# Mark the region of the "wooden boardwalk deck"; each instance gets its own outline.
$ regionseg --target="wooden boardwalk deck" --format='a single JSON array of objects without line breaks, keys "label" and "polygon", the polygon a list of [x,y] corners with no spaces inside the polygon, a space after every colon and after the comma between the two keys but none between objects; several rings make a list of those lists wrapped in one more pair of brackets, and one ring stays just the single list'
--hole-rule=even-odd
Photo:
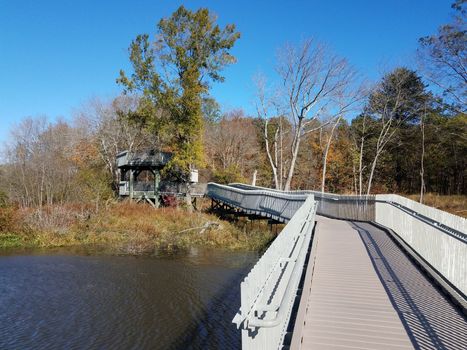
[{"label": "wooden boardwalk deck", "polygon": [[312,349],[465,349],[467,342],[467,323],[465,317],[455,309],[398,248],[385,232],[370,224],[355,223],[318,217],[316,232],[316,257],[310,293],[306,301],[301,301],[301,311],[300,323],[295,326],[291,348]]}]

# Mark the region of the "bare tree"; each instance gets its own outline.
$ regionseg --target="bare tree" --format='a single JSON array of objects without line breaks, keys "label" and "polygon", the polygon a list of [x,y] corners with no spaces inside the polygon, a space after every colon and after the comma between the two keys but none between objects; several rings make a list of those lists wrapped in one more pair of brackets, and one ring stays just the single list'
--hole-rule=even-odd
[{"label": "bare tree", "polygon": [[[265,149],[272,172],[276,188],[290,190],[302,139],[308,134],[334,122],[341,115],[347,112],[362,97],[352,85],[356,77],[355,73],[349,66],[346,60],[331,54],[325,46],[310,39],[305,41],[299,46],[287,45],[280,50],[277,71],[281,85],[271,93],[266,91],[264,80],[260,80],[258,84],[257,109],[258,117],[263,120]],[[273,115],[278,116],[279,124],[274,131],[274,135],[269,135],[270,130],[269,125]],[[291,126],[291,130],[284,130],[284,115]],[[318,122],[325,117],[325,122]]]},{"label": "bare tree", "polygon": [[424,169],[425,147],[425,123],[424,118],[426,118],[426,108],[425,106],[425,110],[420,119],[420,126],[422,138],[421,152],[421,156],[420,177],[421,182],[420,191],[420,198],[419,202],[423,204],[424,194],[426,190],[424,173]]},{"label": "bare tree", "polygon": [[72,154],[74,133],[72,128],[66,123],[60,120],[53,124],[48,122],[46,116],[36,118],[26,118],[12,130],[12,140],[7,149],[7,185],[10,198],[24,207],[35,206],[41,207],[45,204],[50,205],[56,203],[62,203],[74,196],[73,179],[77,170],[73,167]]},{"label": "bare tree", "polygon": [[[326,47],[310,39],[305,41],[299,46],[286,45],[280,52],[279,63],[277,70],[282,84],[283,107],[291,121],[293,127],[290,150],[290,165],[288,166],[284,190],[290,189],[302,138],[309,133],[333,122],[360,99],[352,91],[352,84],[355,78],[355,73],[349,66],[346,60],[330,54]],[[315,121],[325,116],[327,121],[316,127]]]},{"label": "bare tree", "polygon": [[[365,113],[362,115],[355,119],[352,124],[353,136],[353,140],[356,156],[357,154],[358,159],[354,159],[354,166],[355,188],[355,193],[362,196],[363,190],[363,182],[364,172],[366,168],[363,161],[365,146],[366,139],[369,135],[368,120],[369,116]],[[357,179],[357,171],[358,173],[358,182]]]},{"label": "bare tree", "polygon": [[92,99],[75,114],[75,123],[85,130],[86,137],[92,137],[98,146],[99,154],[107,169],[114,180],[114,188],[117,188],[119,179],[118,169],[116,165],[116,158],[117,154],[125,150],[132,152],[144,147],[156,148],[160,146],[157,139],[145,131],[140,125],[131,122],[128,118],[128,113],[136,111],[139,101],[137,97],[129,95],[124,95],[116,98],[110,101],[103,101],[99,99]]},{"label": "bare tree", "polygon": [[272,140],[270,134],[270,127],[271,111],[274,104],[275,96],[266,96],[270,94],[266,90],[266,82],[264,76],[257,76],[255,80],[257,88],[257,98],[256,105],[257,115],[263,122],[263,139],[267,158],[272,172],[275,189],[283,189],[282,183],[283,177],[283,141],[284,133],[282,119],[282,115],[278,115],[279,122],[273,133]]},{"label": "bare tree", "polygon": [[456,11],[451,23],[441,26],[436,35],[427,36],[420,39],[420,47],[418,51],[419,67],[425,78],[442,89],[446,97],[459,107],[459,111],[465,113],[467,106],[467,37],[466,24],[467,2],[464,0],[458,0],[451,7]]},{"label": "bare tree", "polygon": [[[8,174],[7,174],[9,197],[24,207],[27,207],[42,201],[44,193],[44,183],[45,179],[44,168],[41,164],[36,168],[33,160],[37,154],[37,147],[39,135],[44,132],[47,127],[47,120],[45,116],[38,118],[26,118],[12,130],[10,143],[7,147],[6,156],[8,167]],[[37,196],[37,189],[39,195]]]},{"label": "bare tree", "polygon": [[225,171],[232,170],[238,171],[239,175],[243,177],[253,173],[253,170],[256,165],[256,157],[259,151],[259,147],[253,119],[246,117],[242,110],[234,110],[224,114],[218,122],[209,123],[206,127],[205,135],[206,149],[207,157],[212,169]]}]

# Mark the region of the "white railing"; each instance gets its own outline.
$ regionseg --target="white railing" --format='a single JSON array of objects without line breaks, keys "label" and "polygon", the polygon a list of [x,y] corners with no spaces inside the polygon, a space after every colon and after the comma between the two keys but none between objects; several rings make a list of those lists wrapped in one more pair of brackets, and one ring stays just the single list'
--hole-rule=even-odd
[{"label": "white railing", "polygon": [[315,204],[311,195],[299,209],[247,276],[241,284],[241,308],[233,320],[242,331],[242,349],[280,349],[283,343],[304,265],[314,225],[315,213]]},{"label": "white railing", "polygon": [[315,220],[316,206],[313,195],[280,193],[265,189],[251,190],[219,185],[210,183],[207,188],[207,196],[252,214],[270,217],[276,220],[289,222],[266,251],[241,284],[241,308],[233,320],[237,327],[242,329],[242,349],[278,349],[282,346],[293,307],[311,239]]},{"label": "white railing", "polygon": [[393,231],[417,254],[444,280],[448,282],[448,289],[464,306],[467,289],[467,220],[463,218],[418,203],[397,195],[355,196],[343,196],[311,191],[281,191],[241,184],[234,184],[227,186],[208,183],[207,196],[251,214],[265,216],[288,223],[241,284],[241,307],[233,322],[242,329],[242,349],[276,349],[281,348],[303,268],[306,254],[312,235],[315,213],[342,219],[372,221]]},{"label": "white railing", "polygon": [[418,254],[426,261],[464,297],[467,293],[467,219],[427,206],[397,195],[391,194],[389,195],[376,195],[375,222],[384,226],[394,231]]},{"label": "white railing", "polygon": [[267,190],[283,194],[297,194],[306,195],[313,194],[316,202],[317,202],[317,214],[334,218],[364,221],[373,221],[375,214],[375,195],[364,195],[360,196],[356,195],[340,195],[308,190],[284,191],[259,187],[237,183],[229,184],[229,186],[246,190]]},{"label": "white railing", "polygon": [[[467,292],[467,220],[461,217],[421,204],[409,199],[394,194],[369,196],[346,196],[310,191],[295,191],[283,192],[276,190],[271,190],[278,193],[297,194],[313,193],[317,202],[317,214],[343,219],[372,221],[394,231],[416,254],[420,255],[441,278],[449,283],[450,291],[459,294],[461,299],[465,299]],[[234,187],[252,191],[265,190],[265,188],[241,184],[230,184]]]},{"label": "white railing", "polygon": [[273,191],[266,189],[250,190],[211,183],[207,184],[206,196],[220,201],[233,207],[238,208],[247,213],[266,217],[283,222],[288,222],[309,196],[309,194],[292,194]]}]

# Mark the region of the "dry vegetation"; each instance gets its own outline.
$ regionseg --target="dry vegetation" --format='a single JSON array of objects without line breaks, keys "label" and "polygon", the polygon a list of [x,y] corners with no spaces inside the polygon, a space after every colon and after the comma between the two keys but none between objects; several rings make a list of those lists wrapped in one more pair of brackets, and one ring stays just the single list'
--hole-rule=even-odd
[{"label": "dry vegetation", "polygon": [[[462,217],[467,218],[467,196],[461,195],[439,195],[435,193],[428,193],[424,195],[424,204]],[[405,195],[409,198],[416,201],[419,201],[419,195]]]},{"label": "dry vegetation", "polygon": [[[446,211],[449,213],[467,218],[467,196],[457,195],[445,196],[434,193],[426,193],[423,197],[423,204],[427,205],[434,208]],[[404,196],[418,202],[420,195],[416,194],[406,195]]]},{"label": "dry vegetation", "polygon": [[22,209],[0,208],[0,248],[40,247],[44,248],[83,245],[97,245],[109,247],[113,253],[134,254],[152,253],[157,249],[175,250],[197,245],[230,249],[258,250],[265,247],[274,236],[263,222],[250,229],[221,220],[217,216],[202,212],[188,213],[185,209],[163,208],[156,210],[149,206],[124,202],[111,205],[95,214],[93,206],[77,205],[50,206],[42,209]]}]

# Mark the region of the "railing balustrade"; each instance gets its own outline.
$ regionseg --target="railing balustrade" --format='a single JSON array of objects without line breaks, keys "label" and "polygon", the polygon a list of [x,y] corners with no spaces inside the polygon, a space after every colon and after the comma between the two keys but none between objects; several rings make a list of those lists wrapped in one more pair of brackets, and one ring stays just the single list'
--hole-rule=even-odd
[{"label": "railing balustrade", "polygon": [[310,191],[283,191],[241,184],[221,185],[210,183],[207,187],[207,196],[250,214],[258,215],[288,223],[253,268],[241,284],[241,307],[233,321],[242,331],[242,349],[277,349],[282,347],[309,245],[312,238],[314,223],[316,214],[347,220],[372,221],[393,231],[440,276],[449,283],[449,291],[458,294],[464,306],[467,289],[467,220],[463,218],[423,205],[397,195],[347,196]]},{"label": "railing balustrade", "polygon": [[242,331],[242,349],[277,349],[281,347],[286,333],[308,250],[312,236],[315,221],[316,205],[312,194],[291,194],[272,191],[266,189],[250,190],[208,183],[207,196],[252,214],[264,216],[288,223],[259,260],[241,284],[241,308],[233,320]]},{"label": "railing balustrade", "polygon": [[[317,203],[317,214],[339,219],[375,222],[395,232],[413,251],[424,259],[436,273],[452,287],[454,292],[459,294],[461,299],[465,299],[467,292],[467,220],[463,218],[416,202],[395,194],[383,195],[357,196],[332,194],[313,191],[288,191],[270,190],[276,193],[293,194],[313,194]],[[229,186],[241,189],[253,191],[266,190],[265,188],[236,183]]]},{"label": "railing balustrade", "polygon": [[433,208],[429,207],[400,196],[392,194],[390,195],[376,195],[375,216],[375,222],[394,231],[400,238],[432,267],[442,279],[446,280],[457,293],[465,300],[467,292],[467,220],[458,216]]},{"label": "railing balustrade", "polygon": [[263,216],[282,222],[288,222],[309,196],[307,193],[283,193],[266,189],[244,189],[235,187],[209,183],[207,187],[206,195],[211,198],[219,200],[231,206],[242,209],[245,213]]}]

